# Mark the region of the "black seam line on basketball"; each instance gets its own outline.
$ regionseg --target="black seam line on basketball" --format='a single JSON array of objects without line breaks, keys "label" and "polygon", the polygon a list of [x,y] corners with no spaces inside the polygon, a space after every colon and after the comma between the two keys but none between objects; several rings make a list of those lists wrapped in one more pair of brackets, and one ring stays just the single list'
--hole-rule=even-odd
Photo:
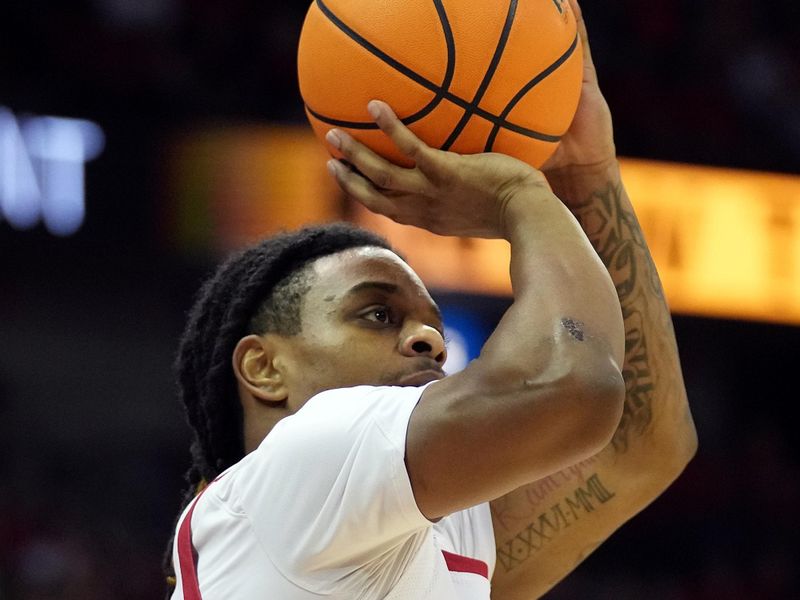
[{"label": "black seam line on basketball", "polygon": [[[534,87],[542,81],[563,64],[575,52],[578,42],[578,35],[577,33],[570,47],[553,63],[534,78],[519,91],[500,114],[500,120],[505,120],[509,114],[520,100]],[[496,122],[487,140],[484,152],[491,152],[496,137],[499,132],[500,127]],[[560,140],[560,136],[548,136],[553,139],[543,141],[551,141],[556,142]]]},{"label": "black seam line on basketball", "polygon": [[380,128],[373,122],[364,122],[348,121],[331,118],[316,112],[306,104],[305,107],[310,114],[318,120],[328,125],[359,130],[376,130]]},{"label": "black seam line on basketball", "polygon": [[[508,40],[513,23],[517,7],[517,0],[511,0],[505,22],[493,56],[489,66],[477,91],[472,100],[472,104],[475,106],[479,105],[496,71]],[[474,113],[470,111],[465,111],[463,116],[453,130],[448,138],[441,147],[442,150],[449,150],[468,123]]]},{"label": "black seam line on basketball", "polygon": [[[434,98],[425,106],[415,113],[400,119],[404,124],[408,125],[422,119],[435,109],[442,101],[452,82],[455,69],[455,56],[456,48],[453,34],[442,0],[433,0],[442,27],[447,49],[447,63],[443,80],[440,86],[433,84],[401,63],[382,51],[348,26],[326,6],[322,0],[316,0],[316,4],[320,10],[332,23],[349,37],[368,51],[397,70],[431,90],[435,93]],[[306,105],[309,111],[316,117],[324,122],[333,125],[358,129],[378,129],[377,125],[373,123],[359,125],[355,122],[335,120],[323,117]],[[433,87],[425,84],[430,83]]]},{"label": "black seam line on basketball", "polygon": [[[471,103],[430,81],[384,53],[354,32],[353,39],[386,63],[408,77],[413,81],[448,100],[462,109],[466,109],[492,123],[497,127],[502,127],[528,137],[543,141],[554,142],[558,141],[560,137],[542,133],[504,120],[489,112],[471,104]],[[378,129],[376,124],[368,122],[357,122],[343,121],[318,113],[307,107],[310,113],[321,121],[336,126],[349,127],[355,129]],[[349,35],[349,28],[336,17],[324,4],[321,0],[316,0],[317,5],[332,22]],[[405,117],[402,121],[407,124],[409,117]]]}]

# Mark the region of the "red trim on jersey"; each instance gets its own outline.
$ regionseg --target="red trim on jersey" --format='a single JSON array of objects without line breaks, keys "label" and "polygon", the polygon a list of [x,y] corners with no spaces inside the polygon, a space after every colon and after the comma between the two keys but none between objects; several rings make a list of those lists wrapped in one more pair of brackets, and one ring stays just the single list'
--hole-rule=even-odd
[{"label": "red trim on jersey", "polygon": [[488,579],[488,565],[484,562],[480,560],[456,554],[442,550],[448,570],[452,572],[463,572],[476,574]]},{"label": "red trim on jersey", "polygon": [[179,529],[177,544],[178,556],[184,600],[203,600],[200,592],[195,561],[195,551],[192,544],[191,533],[191,520],[193,512],[198,500],[203,492],[193,500],[193,502]]},{"label": "red trim on jersey", "polygon": [[[181,580],[184,600],[202,600],[197,576],[196,559],[196,553],[192,543],[192,538],[191,521],[194,510],[199,499],[211,484],[208,484],[194,499],[179,529],[177,543],[178,560],[181,574]],[[212,483],[222,478],[224,474],[218,477],[211,482]]]},{"label": "red trim on jersey", "polygon": [[[199,499],[208,487],[206,487],[193,501],[178,531],[177,548],[180,569],[184,600],[202,600],[197,575],[195,552],[192,542],[191,522],[193,513]],[[480,560],[442,550],[448,571],[473,573],[488,579],[488,565]]]}]

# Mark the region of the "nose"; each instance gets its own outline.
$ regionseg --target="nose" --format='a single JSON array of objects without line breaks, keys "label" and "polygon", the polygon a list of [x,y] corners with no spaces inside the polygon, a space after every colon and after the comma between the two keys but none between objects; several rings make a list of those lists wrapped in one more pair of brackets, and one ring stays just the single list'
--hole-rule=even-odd
[{"label": "nose", "polygon": [[430,357],[440,365],[444,364],[446,357],[446,352],[445,343],[441,333],[437,329],[425,324],[416,322],[409,324],[403,328],[400,351],[403,355],[412,357],[421,356]]}]

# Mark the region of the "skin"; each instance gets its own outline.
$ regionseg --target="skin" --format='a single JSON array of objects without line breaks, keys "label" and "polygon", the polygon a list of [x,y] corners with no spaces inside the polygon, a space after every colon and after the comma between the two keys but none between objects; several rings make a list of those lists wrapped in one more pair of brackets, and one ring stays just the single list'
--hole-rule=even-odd
[{"label": "skin", "polygon": [[376,212],[446,235],[474,235],[505,238],[511,245],[511,276],[515,300],[483,348],[481,356],[461,372],[442,379],[441,366],[445,358],[440,316],[423,285],[407,265],[386,250],[363,248],[339,253],[313,262],[314,282],[301,307],[302,333],[289,337],[272,334],[247,336],[239,342],[232,358],[244,411],[247,450],[254,448],[278,420],[302,407],[308,399],[323,389],[361,384],[420,384],[432,381],[411,415],[406,442],[406,466],[418,508],[431,520],[492,499],[591,456],[607,445],[621,417],[623,390],[620,368],[624,343],[621,312],[612,281],[575,218],[551,191],[541,174],[522,162],[500,155],[461,156],[428,148],[403,126],[385,103],[372,104],[378,126],[418,164],[411,170],[392,165],[340,131],[332,140],[358,172],[335,162],[333,171],[343,189]]},{"label": "skin", "polygon": [[295,336],[267,335],[249,335],[240,341],[234,354],[233,365],[239,381],[240,395],[245,411],[246,451],[253,451],[277,420],[297,411],[309,399],[322,390],[360,385],[403,385],[405,379],[418,373],[424,380],[406,381],[407,385],[416,385],[444,377],[442,369],[446,356],[442,322],[439,310],[422,282],[413,270],[395,254],[382,248],[364,247],[344,251],[318,259],[312,264],[314,279],[301,308],[302,331]]},{"label": "skin", "polygon": [[578,3],[571,0],[583,44],[584,72],[580,102],[572,124],[553,157],[541,168],[550,186],[565,205],[573,212],[603,261],[617,289],[625,326],[626,348],[622,369],[626,389],[624,413],[610,443],[592,458],[524,486],[491,502],[499,564],[492,579],[492,598],[507,600],[538,598],[578,566],[618,528],[654,500],[676,479],[697,451],[698,438],[687,400],[670,314],[656,269],[622,182],[613,137],[612,115],[599,87],[584,20]]},{"label": "skin", "polygon": [[[584,47],[584,79],[578,113],[557,151],[540,172],[501,155],[460,156],[427,148],[400,124],[386,104],[370,104],[378,125],[416,165],[409,169],[390,165],[341,132],[333,131],[328,138],[359,172],[333,160],[328,167],[344,191],[378,214],[444,235],[504,238],[512,245],[511,275],[515,300],[479,356],[462,372],[429,385],[409,422],[406,463],[418,507],[431,519],[490,500],[499,560],[492,581],[492,598],[505,600],[538,598],[570,572],[612,533],[664,491],[696,452],[697,439],[687,402],[668,308],[654,267],[619,174],[608,107],[599,88],[579,7],[572,1]],[[249,336],[239,343],[233,361],[245,414],[246,444],[252,450],[280,418],[295,411],[318,390],[360,383],[391,383],[409,372],[433,367],[421,380],[435,378],[444,353],[435,309],[422,284],[407,266],[387,252],[363,248],[321,259],[313,265],[318,278],[302,309],[303,333],[293,338]],[[341,305],[348,288],[368,280],[396,283],[397,296],[363,298],[351,314]],[[385,325],[385,306],[394,311],[396,322]]]},{"label": "skin", "polygon": [[[383,102],[370,104],[379,127],[417,164],[409,170],[387,162],[342,132],[331,132],[329,139],[358,171],[332,161],[333,172],[343,189],[375,212],[445,235],[501,237],[511,242],[511,275],[515,301],[485,345],[480,357],[459,373],[428,386],[410,418],[405,461],[417,505],[430,520],[499,497],[528,482],[585,459],[607,444],[620,418],[622,395],[621,363],[624,345],[621,313],[612,282],[574,217],[550,190],[541,174],[518,160],[498,154],[462,156],[429,148],[413,135]],[[384,383],[388,375],[405,374],[408,355],[407,331],[416,331],[423,309],[389,305],[398,319],[392,343],[377,343],[340,317],[318,321],[320,313],[344,314],[346,310],[334,306],[349,286],[358,285],[356,275],[392,278],[391,269],[364,274],[358,257],[344,252],[314,264],[318,288],[302,306],[303,333],[295,337],[252,336],[238,347],[233,360],[243,387],[255,400],[244,399],[247,439],[254,444],[264,432],[247,419],[273,404],[283,402],[285,411],[294,411],[321,389],[364,383]],[[429,298],[416,277],[409,270],[398,282],[404,303],[413,296]],[[356,349],[364,356],[353,358],[344,348]]]}]

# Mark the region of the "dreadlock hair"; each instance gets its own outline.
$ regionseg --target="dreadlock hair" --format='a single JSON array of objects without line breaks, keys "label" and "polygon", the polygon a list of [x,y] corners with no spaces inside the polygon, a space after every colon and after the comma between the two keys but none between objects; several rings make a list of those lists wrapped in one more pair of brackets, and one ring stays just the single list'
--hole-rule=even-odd
[{"label": "dreadlock hair", "polygon": [[[193,432],[191,448],[192,464],[185,476],[187,486],[182,503],[183,510],[205,482],[209,482],[244,456],[243,415],[231,362],[233,352],[239,340],[248,334],[273,332],[293,336],[301,331],[301,302],[312,284],[311,263],[318,258],[355,247],[374,246],[392,250],[387,241],[378,235],[346,223],[331,223],[279,234],[228,258],[202,286],[190,311],[175,363],[179,396]],[[172,539],[163,559],[169,585],[168,598],[174,583],[174,568],[172,564]]]}]

